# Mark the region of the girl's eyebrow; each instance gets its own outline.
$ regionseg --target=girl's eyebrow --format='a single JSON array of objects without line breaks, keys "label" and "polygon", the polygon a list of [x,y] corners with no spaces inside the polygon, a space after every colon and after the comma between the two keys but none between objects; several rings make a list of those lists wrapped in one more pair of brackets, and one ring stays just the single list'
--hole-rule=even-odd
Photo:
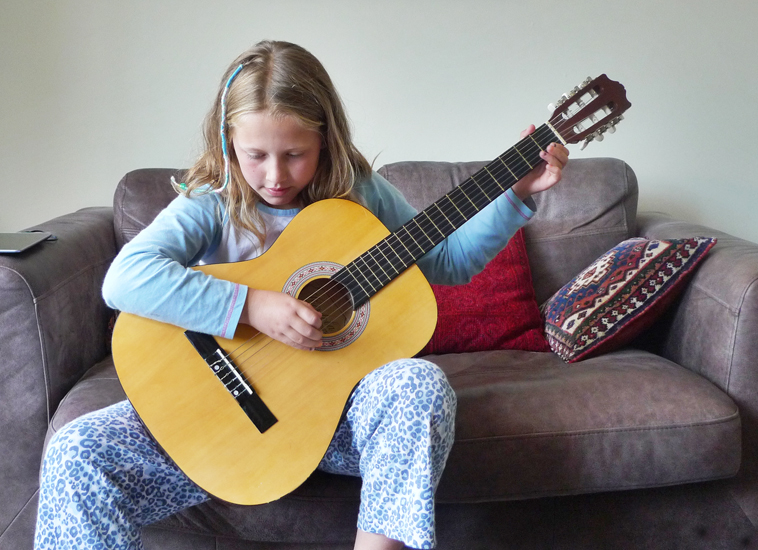
[{"label": "girl's eyebrow", "polygon": [[[268,152],[264,149],[255,147],[247,147],[241,143],[239,146],[242,151],[247,153],[254,152]],[[288,147],[282,150],[282,152],[294,152],[298,151],[299,152],[303,151],[309,147],[306,145],[296,145],[298,146]]]}]

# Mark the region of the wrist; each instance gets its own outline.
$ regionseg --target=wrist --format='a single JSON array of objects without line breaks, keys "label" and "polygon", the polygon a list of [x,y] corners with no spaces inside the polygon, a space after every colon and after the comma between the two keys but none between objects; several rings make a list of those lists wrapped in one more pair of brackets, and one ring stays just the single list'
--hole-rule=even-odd
[{"label": "wrist", "polygon": [[524,202],[531,197],[531,193],[523,180],[520,180],[514,184],[511,188],[514,194],[523,202]]},{"label": "wrist", "polygon": [[252,326],[251,315],[251,311],[255,308],[251,305],[254,300],[254,295],[258,292],[254,289],[247,286],[247,291],[244,303],[242,309],[239,321],[240,323]]}]

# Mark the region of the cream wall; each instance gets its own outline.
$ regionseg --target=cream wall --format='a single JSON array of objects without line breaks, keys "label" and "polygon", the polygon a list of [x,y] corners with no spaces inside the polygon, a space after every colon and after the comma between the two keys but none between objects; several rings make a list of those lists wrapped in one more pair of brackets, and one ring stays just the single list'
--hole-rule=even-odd
[{"label": "cream wall", "polygon": [[200,124],[224,68],[240,52],[263,37],[300,42],[320,58],[331,73],[347,104],[359,147],[379,165],[401,159],[488,160],[514,143],[522,127],[547,119],[546,105],[585,78],[604,72],[625,84],[633,107],[615,135],[572,156],[613,156],[627,160],[639,176],[642,208],[664,210],[692,221],[705,223],[758,242],[758,222],[753,211],[758,202],[758,175],[751,142],[756,143],[758,4],[753,1],[532,1],[314,1],[274,0],[266,1],[64,0],[58,1],[0,0],[0,231],[15,231],[84,206],[110,204],[115,185],[125,172],[138,167],[187,166],[198,150]]}]

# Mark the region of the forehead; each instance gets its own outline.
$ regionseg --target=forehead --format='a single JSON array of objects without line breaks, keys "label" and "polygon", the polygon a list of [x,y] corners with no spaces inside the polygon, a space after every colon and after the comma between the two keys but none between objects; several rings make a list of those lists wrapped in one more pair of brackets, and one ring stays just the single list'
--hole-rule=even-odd
[{"label": "forehead", "polygon": [[296,142],[302,145],[306,145],[312,142],[320,142],[320,135],[318,131],[307,127],[295,117],[287,115],[274,114],[265,111],[242,114],[233,121],[230,130],[235,140],[241,144],[246,143],[254,144],[254,142]]}]

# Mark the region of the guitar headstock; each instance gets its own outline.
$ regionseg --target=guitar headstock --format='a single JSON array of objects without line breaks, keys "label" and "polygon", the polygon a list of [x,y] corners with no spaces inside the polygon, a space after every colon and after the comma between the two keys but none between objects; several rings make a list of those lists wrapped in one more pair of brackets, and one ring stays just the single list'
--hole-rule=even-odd
[{"label": "guitar headstock", "polygon": [[558,132],[566,143],[577,143],[583,140],[582,149],[592,140],[602,141],[604,132],[613,133],[617,124],[623,119],[622,113],[626,111],[631,105],[626,96],[625,88],[618,82],[610,80],[603,74],[593,80],[589,78],[570,92],[563,95],[556,105],[549,122],[552,127]]}]

